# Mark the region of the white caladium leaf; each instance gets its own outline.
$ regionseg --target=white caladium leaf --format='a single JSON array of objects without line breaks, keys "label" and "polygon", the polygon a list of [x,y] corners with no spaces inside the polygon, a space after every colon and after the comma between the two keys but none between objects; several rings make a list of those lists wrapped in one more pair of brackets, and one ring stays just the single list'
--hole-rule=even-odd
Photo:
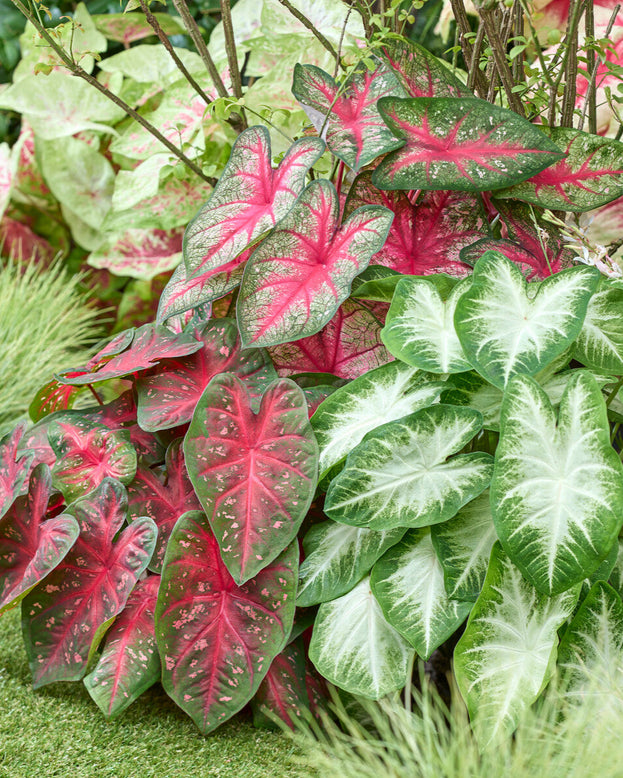
[{"label": "white caladium leaf", "polygon": [[455,330],[454,317],[457,302],[471,284],[471,277],[459,282],[450,276],[438,275],[427,277],[403,278],[398,282],[381,336],[389,351],[399,359],[421,369],[441,373],[455,373],[471,370],[471,364],[466,358]]},{"label": "white caladium leaf", "polygon": [[563,394],[557,418],[546,394],[531,377],[515,376],[509,384],[502,405],[500,438],[496,452],[494,473],[491,486],[491,502],[496,531],[505,550],[526,577],[539,591],[551,595],[564,591],[593,573],[612,547],[623,522],[623,467],[610,442],[606,407],[597,382],[587,371],[576,371]]},{"label": "white caladium leaf", "polygon": [[371,591],[369,578],[365,578],[353,589],[343,596],[321,605],[318,611],[309,648],[309,657],[323,677],[340,688],[351,693],[374,699],[378,699],[403,687],[408,681],[408,671],[414,652],[409,644],[385,619],[379,605]]},{"label": "white caladium leaf", "polygon": [[359,444],[366,434],[380,425],[409,415],[436,402],[440,394],[446,387],[445,383],[430,380],[431,376],[401,362],[396,361],[377,368],[338,389],[320,405],[312,417],[311,422],[318,441],[320,453],[319,466],[320,477],[347,456],[352,449]]},{"label": "white caladium leaf", "polygon": [[413,645],[418,655],[426,659],[462,624],[472,607],[471,603],[454,600],[448,597],[444,585],[444,573],[431,541],[431,533],[429,527],[408,531],[399,543],[387,551],[374,566],[371,576],[372,590],[388,622]]},{"label": "white caladium leaf", "polygon": [[590,299],[582,328],[574,344],[574,357],[585,365],[598,371],[609,372],[619,375],[623,372],[623,318],[621,314],[623,303],[623,281],[601,277],[596,293]]},{"label": "white caladium leaf", "polygon": [[402,419],[385,424],[371,432],[348,456],[344,470],[332,481],[326,496],[325,511],[333,519],[347,524],[379,530],[386,530],[398,527],[421,527],[445,521],[453,517],[461,507],[479,495],[489,484],[493,467],[493,457],[483,452],[456,455],[482,428],[482,416],[475,410],[446,405],[433,405]]},{"label": "white caladium leaf", "polygon": [[462,601],[475,601],[481,591],[488,567],[491,550],[497,538],[491,511],[489,491],[488,490],[466,505],[450,521],[435,525],[431,529],[432,542],[444,572],[444,583],[449,596]]},{"label": "white caladium leaf", "polygon": [[454,651],[454,669],[460,691],[467,704],[471,720],[480,743],[484,746],[512,733],[522,712],[534,702],[550,678],[556,660],[557,630],[572,613],[578,598],[579,586],[552,598],[541,594],[525,579],[496,542],[493,548],[488,571],[482,591],[471,612],[466,629]]},{"label": "white caladium leaf", "polygon": [[528,284],[516,264],[499,253],[486,251],[476,264],[470,286],[457,303],[455,314],[455,327],[465,354],[476,370],[491,383],[502,389],[514,374],[535,375],[566,350],[579,334],[591,296],[595,291],[600,275],[596,268],[585,266],[570,268],[548,278]]},{"label": "white caladium leaf", "polygon": [[622,597],[623,595],[623,538],[618,538],[617,543],[617,557],[609,578],[609,582]]},{"label": "white caladium leaf", "polygon": [[344,524],[331,521],[312,526],[305,536],[303,543],[305,558],[300,567],[297,600],[297,605],[305,607],[334,599],[348,592],[369,572],[373,565],[385,551],[399,541],[404,533],[402,528],[383,532],[348,526]]}]

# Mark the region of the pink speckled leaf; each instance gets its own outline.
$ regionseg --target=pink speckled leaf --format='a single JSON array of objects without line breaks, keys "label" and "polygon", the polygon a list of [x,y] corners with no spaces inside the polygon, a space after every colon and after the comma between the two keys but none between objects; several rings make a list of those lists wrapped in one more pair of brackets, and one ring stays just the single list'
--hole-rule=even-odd
[{"label": "pink speckled leaf", "polygon": [[122,611],[129,595],[152,555],[155,544],[157,530],[152,520],[147,518],[135,521],[119,534],[117,541],[112,543],[123,524],[127,511],[127,498],[124,487],[114,479],[105,479],[98,488],[66,509],[78,522],[80,534],[73,547],[58,567],[22,601],[24,637],[35,688],[59,680],[79,680],[86,674],[88,661],[114,617]]},{"label": "pink speckled leaf", "polygon": [[26,428],[26,422],[16,426],[12,432],[3,437],[0,441],[0,517],[5,513],[17,496],[21,494],[29,474],[35,453],[21,446]]},{"label": "pink speckled leaf", "polygon": [[35,422],[56,411],[62,411],[70,409],[73,405],[77,395],[84,391],[82,387],[77,387],[60,383],[53,378],[39,390],[32,401],[29,407],[29,414],[31,419]]},{"label": "pink speckled leaf", "polygon": [[448,66],[433,55],[423,47],[412,41],[389,38],[378,50],[379,54],[395,73],[407,93],[414,97],[473,97],[465,85],[455,77]]},{"label": "pink speckled leaf", "polygon": [[90,266],[108,270],[116,275],[133,277],[139,279],[150,280],[162,273],[173,270],[182,260],[182,249],[183,227],[168,231],[157,229],[144,229],[138,228],[128,230],[122,234],[115,236],[94,252],[89,255],[87,261]]},{"label": "pink speckled leaf", "polygon": [[204,348],[189,356],[174,360],[170,360],[149,373],[143,374],[137,382],[139,424],[144,430],[154,431],[172,428],[190,421],[196,406],[205,388],[216,374],[228,372],[238,375],[256,398],[268,383],[277,377],[266,350],[260,349],[247,349],[241,352],[236,324],[230,319],[219,319],[189,325],[194,338],[202,342]]},{"label": "pink speckled leaf", "polygon": [[269,346],[300,339],[317,333],[326,325],[349,295],[353,279],[366,268],[371,258],[383,245],[393,218],[392,212],[381,206],[364,206],[356,210],[340,225],[339,200],[334,186],[327,180],[316,180],[308,186],[292,209],[273,232],[263,241],[247,263],[237,303],[237,318],[243,345]]},{"label": "pink speckled leaf", "polygon": [[394,134],[404,142],[403,146],[387,155],[373,174],[373,183],[381,189],[480,191],[499,189],[530,177],[562,158],[563,154],[553,142],[534,125],[511,111],[474,98],[402,98],[384,97],[378,102],[379,111]]},{"label": "pink speckled leaf", "polygon": [[306,401],[300,388],[287,378],[272,383],[263,396],[259,412],[254,414],[245,385],[233,374],[221,374],[213,379],[199,400],[184,442],[185,459],[190,479],[209,520],[221,550],[221,556],[234,580],[240,584],[252,578],[276,558],[295,537],[311,503],[316,485],[318,448],[308,417]]},{"label": "pink speckled leaf", "polygon": [[[122,43],[127,46],[134,42],[154,35],[153,28],[140,13],[96,14],[91,17],[97,29],[104,34],[107,39]],[[180,33],[183,29],[178,22],[167,13],[155,13],[154,16],[166,35],[175,35]]]},{"label": "pink speckled leaf", "polygon": [[9,259],[19,262],[32,262],[47,266],[53,261],[56,251],[47,240],[36,234],[28,225],[5,214],[0,223],[0,243],[3,255]]},{"label": "pink speckled leaf", "polygon": [[218,544],[203,513],[191,512],[181,517],[173,530],[167,551],[156,611],[156,635],[163,666],[162,683],[167,693],[189,715],[204,734],[210,732],[241,709],[254,695],[274,659],[285,646],[294,618],[298,557],[297,543],[293,543],[279,558],[243,586],[237,585],[222,562]]},{"label": "pink speckled leaf", "polygon": [[273,661],[252,702],[254,726],[275,729],[279,726],[274,719],[278,719],[291,729],[295,729],[294,721],[303,719],[305,710],[309,710],[309,700],[306,687],[306,660],[303,642],[299,639],[289,644]]},{"label": "pink speckled leaf", "polygon": [[160,576],[152,575],[139,582],[129,596],[125,607],[107,634],[102,654],[95,668],[83,680],[90,695],[107,718],[111,718],[121,713],[147,689],[160,679],[160,661],[156,646],[154,617]]},{"label": "pink speckled leaf", "polygon": [[41,463],[31,472],[28,496],[18,497],[0,521],[0,614],[13,607],[60,563],[74,543],[79,533],[78,524],[72,516],[63,515],[45,520],[48,503],[52,488],[50,471],[47,465]]},{"label": "pink speckled leaf", "polygon": [[175,439],[167,449],[165,468],[151,469],[140,466],[133,481],[128,485],[129,515],[132,520],[145,516],[152,517],[158,528],[158,538],[154,554],[149,566],[152,571],[157,572],[161,571],[167,544],[174,525],[181,515],[192,510],[199,510],[201,506],[189,479],[185,465],[181,439]]}]

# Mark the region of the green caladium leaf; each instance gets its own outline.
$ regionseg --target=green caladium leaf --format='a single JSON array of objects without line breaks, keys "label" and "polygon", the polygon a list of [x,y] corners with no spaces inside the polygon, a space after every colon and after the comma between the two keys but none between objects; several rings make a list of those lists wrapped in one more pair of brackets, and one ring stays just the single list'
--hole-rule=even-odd
[{"label": "green caladium leaf", "polygon": [[471,720],[479,740],[483,746],[513,732],[521,712],[535,701],[551,676],[556,659],[557,630],[572,613],[578,598],[579,586],[552,598],[535,591],[496,542],[493,548],[489,568],[482,591],[471,612],[466,629],[454,651],[454,669],[460,691],[467,704]]},{"label": "green caladium leaf", "polygon": [[501,410],[501,428],[491,488],[491,502],[497,534],[506,551],[525,576],[539,591],[551,595],[563,592],[595,571],[613,545],[623,522],[623,469],[617,453],[610,444],[606,406],[597,383],[591,374],[577,370],[563,394],[557,419],[546,393],[528,376],[514,376],[506,390]]},{"label": "green caladium leaf", "polygon": [[400,528],[383,532],[348,526],[339,522],[328,521],[313,526],[307,533],[303,542],[305,558],[300,567],[297,604],[304,607],[332,600],[350,591],[368,572],[385,551],[399,541],[405,530]]},{"label": "green caladium leaf", "polygon": [[444,405],[437,405],[421,410],[403,419],[385,424],[368,434],[349,456],[344,469],[332,482],[326,496],[325,511],[333,519],[350,525],[385,531],[397,527],[419,527],[449,520],[465,504],[479,495],[489,484],[493,467],[493,458],[488,454],[480,452],[455,456],[482,428],[482,415],[473,409]]},{"label": "green caladium leaf", "polygon": [[617,538],[617,557],[608,581],[619,594],[621,596],[623,592],[623,538]]},{"label": "green caladium leaf", "polygon": [[559,148],[535,126],[511,111],[474,98],[408,98],[384,97],[379,100],[378,109],[393,133],[405,143],[401,148],[388,154],[374,172],[372,181],[380,189],[480,191],[495,190],[529,178],[564,157]]},{"label": "green caladium leaf", "polygon": [[378,699],[403,687],[408,681],[408,671],[414,652],[408,642],[385,620],[382,611],[371,590],[369,578],[365,578],[348,593],[330,602],[323,603],[318,611],[309,648],[309,657],[322,676],[337,686],[351,693],[374,699]]},{"label": "green caladium leaf", "polygon": [[603,372],[611,372],[617,375],[623,374],[623,319],[621,315],[623,300],[623,281],[601,277],[596,293],[590,299],[582,328],[574,344],[574,357],[588,367]]},{"label": "green caladium leaf", "polygon": [[623,195],[623,144],[615,140],[586,133],[576,129],[542,127],[542,131],[566,154],[564,158],[527,180],[496,192],[496,198],[510,198],[535,204],[543,208],[576,212],[588,211],[606,204]]},{"label": "green caladium leaf", "polygon": [[454,327],[454,314],[458,300],[471,284],[471,277],[459,282],[446,275],[447,282],[442,289],[439,279],[444,276],[403,278],[397,285],[381,336],[389,351],[399,359],[418,368],[438,373],[453,373],[471,370],[471,364],[466,358]]},{"label": "green caladium leaf", "polygon": [[462,624],[472,607],[472,603],[455,601],[448,597],[444,585],[444,573],[432,543],[430,528],[423,528],[408,531],[399,543],[387,551],[374,566],[370,578],[372,590],[388,622],[404,636],[423,659],[428,659],[434,650],[446,640]]},{"label": "green caladium leaf", "polygon": [[455,517],[447,522],[435,525],[431,529],[431,538],[439,560],[443,569],[445,587],[449,596],[457,600],[471,602],[476,600],[482,588],[488,567],[491,550],[497,538],[491,511],[489,491],[487,490],[462,508]]},{"label": "green caladium leaf", "polygon": [[411,414],[436,402],[440,394],[447,386],[442,382],[430,380],[429,375],[403,363],[396,361],[372,370],[335,391],[317,409],[311,420],[320,450],[319,467],[320,478],[347,456],[352,449],[359,444],[366,434],[380,425]]},{"label": "green caladium leaf", "polygon": [[457,303],[455,314],[456,331],[467,358],[482,376],[496,386],[503,389],[511,377],[516,374],[535,375],[566,350],[579,334],[591,296],[595,290],[600,276],[598,269],[585,266],[570,268],[542,281],[527,284],[520,270],[513,262],[497,252],[487,252],[476,262],[471,285]]}]

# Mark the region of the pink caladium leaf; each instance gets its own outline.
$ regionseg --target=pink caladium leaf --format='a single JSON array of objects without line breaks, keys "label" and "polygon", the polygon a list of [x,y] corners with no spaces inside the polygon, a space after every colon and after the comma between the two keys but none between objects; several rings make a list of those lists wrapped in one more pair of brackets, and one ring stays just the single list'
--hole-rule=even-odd
[{"label": "pink caladium leaf", "polygon": [[236,713],[253,697],[273,660],[285,646],[294,618],[298,562],[298,548],[295,542],[271,564],[242,586],[237,585],[222,561],[218,545],[205,515],[199,512],[190,512],[181,517],[172,533],[167,550],[156,610],[156,636],[162,663],[162,683],[167,693],[189,715],[204,734],[210,732]]},{"label": "pink caladium leaf", "polygon": [[303,641],[299,639],[286,646],[282,652],[274,659],[266,676],[261,683],[252,701],[253,721],[255,727],[279,728],[276,719],[295,730],[295,720],[302,720],[310,705],[306,685],[306,659]]},{"label": "pink caladium leaf", "polygon": [[401,143],[386,125],[377,109],[377,102],[382,97],[390,95],[406,96],[392,69],[377,59],[373,71],[364,66],[357,70],[342,84],[338,84],[333,77],[317,66],[295,64],[292,92],[309,116],[316,130],[324,136],[331,152],[357,172],[380,155],[399,147]]},{"label": "pink caladium leaf", "polygon": [[576,212],[584,212],[606,204],[623,195],[623,143],[611,139],[585,133],[576,129],[556,128],[542,130],[566,153],[565,158],[527,180],[495,193],[496,198],[512,198],[532,203],[544,208]]},{"label": "pink caladium leaf", "polygon": [[149,280],[160,274],[174,269],[182,259],[182,241],[184,231],[182,227],[171,230],[132,228],[110,239],[88,257],[87,262],[92,267],[108,270],[116,275]]},{"label": "pink caladium leaf", "polygon": [[152,575],[138,582],[128,598],[126,606],[107,633],[102,654],[94,669],[83,680],[90,695],[107,718],[112,718],[120,714],[146,690],[160,679],[160,661],[155,640],[155,609],[160,579],[159,575]]},{"label": "pink caladium leaf", "polygon": [[49,242],[37,234],[26,224],[5,214],[0,221],[0,242],[4,257],[17,262],[27,262],[31,261],[37,264],[48,266],[53,260],[57,252]]},{"label": "pink caladium leaf", "polygon": [[181,439],[175,439],[167,449],[165,467],[156,470],[143,467],[138,468],[134,480],[128,485],[129,515],[132,520],[145,516],[152,517],[158,528],[158,537],[154,554],[149,566],[152,571],[161,572],[167,544],[174,525],[181,515],[192,510],[199,510],[201,506],[190,481],[187,473]]},{"label": "pink caladium leaf", "polygon": [[275,559],[295,537],[312,501],[316,485],[318,448],[308,417],[307,405],[301,389],[287,378],[272,383],[262,398],[259,412],[254,414],[245,385],[233,374],[221,374],[212,380],[199,400],[184,442],[185,460],[191,482],[207,515],[220,548],[223,561],[236,582],[242,584],[252,578]]},{"label": "pink caladium leaf", "polygon": [[291,208],[304,186],[307,172],[324,151],[324,143],[318,138],[303,138],[292,145],[277,168],[271,168],[271,153],[269,132],[264,127],[255,126],[241,133],[233,147],[230,158],[211,197],[187,228],[184,239],[184,258],[188,279],[208,271],[229,264],[264,233],[272,228]]},{"label": "pink caladium leaf", "polygon": [[120,533],[117,540],[113,542],[125,520],[127,511],[127,497],[124,486],[113,479],[105,479],[98,488],[66,509],[78,522],[80,533],[74,545],[65,558],[44,581],[32,590],[22,602],[23,632],[35,688],[59,680],[80,680],[86,673],[89,660],[114,617],[122,611],[129,595],[152,555],[158,531],[149,517],[134,521]]},{"label": "pink caladium leaf", "polygon": [[455,77],[447,65],[433,55],[423,47],[412,41],[396,39],[389,39],[378,49],[379,53],[396,74],[406,92],[413,97],[474,97],[463,83]]},{"label": "pink caladium leaf", "polygon": [[[130,330],[131,338],[126,333],[122,333],[92,359],[85,367],[62,373],[56,377],[60,382],[73,385],[82,385],[134,374],[152,367],[164,359],[181,357],[195,352],[202,348],[202,343],[196,340],[188,333],[176,334],[162,326],[147,324],[134,331]],[[79,370],[81,374],[73,375]]]},{"label": "pink caladium leaf", "polygon": [[49,442],[57,457],[52,470],[54,484],[62,493],[68,503],[94,489],[107,477],[115,478],[125,484],[129,483],[136,473],[137,463],[136,452],[130,441],[130,433],[126,430],[110,430],[100,424],[85,421],[82,426],[61,419],[52,421],[48,430]]},{"label": "pink caladium leaf", "polygon": [[138,404],[138,422],[144,430],[154,431],[172,428],[190,421],[198,401],[206,387],[215,375],[228,372],[238,375],[257,399],[267,384],[277,377],[267,352],[262,349],[248,349],[241,351],[236,324],[230,319],[219,319],[190,325],[193,337],[202,342],[204,348],[191,355],[175,360],[168,360],[156,370],[143,374],[137,382]]},{"label": "pink caladium leaf", "polygon": [[405,142],[403,146],[387,155],[373,174],[372,182],[381,189],[479,191],[494,190],[527,179],[565,156],[554,143],[534,125],[511,111],[474,98],[402,98],[386,97],[378,102],[379,111],[394,134]]},{"label": "pink caladium leaf", "polygon": [[6,512],[16,497],[20,495],[28,478],[35,455],[35,452],[22,448],[22,443],[27,424],[22,422],[0,440],[0,517]]},{"label": "pink caladium leaf", "polygon": [[395,358],[388,352],[381,340],[380,333],[383,323],[368,309],[348,299],[340,308],[335,315],[321,331],[313,336],[290,343],[286,343],[268,349],[278,374],[282,376],[288,376],[303,372],[329,373],[340,378],[353,379],[376,367],[391,361]]},{"label": "pink caladium leaf", "polygon": [[[155,33],[147,20],[137,13],[128,14],[124,13],[96,14],[91,17],[97,29],[104,34],[107,39],[122,43],[127,47],[134,42],[151,36]],[[154,16],[166,35],[175,35],[181,33],[180,25],[167,13],[155,13]]]},{"label": "pink caladium leaf", "polygon": [[79,528],[75,519],[67,514],[45,520],[52,488],[50,471],[47,465],[41,463],[31,472],[28,496],[18,497],[0,521],[0,614],[18,604],[28,592],[50,573],[64,558],[78,537]]},{"label": "pink caladium leaf", "polygon": [[392,212],[381,206],[364,206],[356,210],[340,225],[339,200],[334,186],[327,180],[316,180],[308,186],[292,209],[275,230],[263,241],[247,263],[237,303],[237,318],[243,345],[269,346],[300,339],[317,333],[326,325],[349,295],[353,279],[366,268],[372,256],[384,245],[393,217]]},{"label": "pink caladium leaf", "polygon": [[463,277],[470,269],[459,258],[460,250],[487,234],[486,222],[477,196],[471,193],[443,191],[422,192],[413,205],[405,192],[379,190],[372,184],[370,172],[364,172],[357,177],[350,190],[345,207],[345,215],[351,214],[356,208],[370,204],[383,205],[394,213],[394,218],[384,245],[371,260],[374,264],[381,265],[403,274],[420,275],[443,272]]},{"label": "pink caladium leaf", "polygon": [[43,386],[36,394],[29,407],[29,414],[31,419],[36,422],[48,415],[57,411],[62,411],[70,409],[73,405],[77,397],[85,388],[63,384],[53,379]]}]

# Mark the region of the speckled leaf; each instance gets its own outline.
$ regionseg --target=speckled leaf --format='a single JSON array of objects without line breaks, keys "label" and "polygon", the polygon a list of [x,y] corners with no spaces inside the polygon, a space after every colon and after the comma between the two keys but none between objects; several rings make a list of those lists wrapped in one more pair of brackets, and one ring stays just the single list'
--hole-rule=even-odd
[{"label": "speckled leaf", "polygon": [[308,417],[305,399],[300,388],[288,379],[281,379],[270,385],[263,396],[259,411],[256,415],[251,408],[249,396],[242,382],[233,374],[223,374],[214,378],[199,400],[184,442],[185,459],[190,479],[207,515],[220,547],[223,560],[235,581],[241,584],[253,577],[279,555],[295,536],[311,503],[316,485],[318,448]]},{"label": "speckled leaf", "polygon": [[303,720],[304,712],[309,710],[309,701],[306,685],[306,661],[304,645],[300,639],[289,644],[273,661],[267,674],[261,683],[251,703],[253,711],[253,722],[255,727],[279,728],[274,719],[277,718],[287,726],[294,730],[296,720]]},{"label": "speckled leaf", "polygon": [[369,433],[349,455],[344,469],[332,482],[327,493],[325,511],[332,519],[351,525],[384,531],[396,527],[420,527],[448,520],[465,504],[479,495],[489,484],[493,468],[492,456],[481,452],[456,455],[482,428],[482,415],[473,409],[444,405],[433,405],[402,419],[388,423]]},{"label": "speckled leaf", "polygon": [[574,358],[591,368],[604,373],[623,374],[623,318],[621,314],[623,307],[623,282],[619,280],[612,280],[602,276],[596,292],[590,299],[582,328],[574,344]]},{"label": "speckled leaf", "polygon": [[387,235],[393,216],[389,210],[379,206],[365,206],[358,209],[340,226],[338,196],[332,184],[323,179],[312,182],[301,195],[296,204],[275,230],[263,241],[247,263],[237,304],[237,317],[243,344],[261,346],[274,345],[316,334],[326,325],[349,295],[352,279],[366,268],[373,254],[381,248]]},{"label": "speckled leaf", "polygon": [[158,646],[163,665],[162,682],[166,691],[179,706],[190,715],[203,733],[210,732],[241,709],[254,695],[274,659],[285,647],[294,617],[298,552],[295,542],[270,565],[241,587],[236,584],[222,561],[218,544],[203,513],[191,512],[181,517],[174,529],[167,549],[156,613],[156,631]]},{"label": "speckled leaf", "polygon": [[410,189],[473,191],[495,190],[530,177],[562,158],[563,154],[553,142],[534,125],[511,111],[474,98],[402,98],[386,97],[379,101],[378,108],[393,133],[405,143],[401,148],[389,154],[376,169],[372,178],[374,184],[383,189]]},{"label": "speckled leaf", "polygon": [[81,533],[62,563],[42,583],[29,593],[22,603],[22,621],[24,637],[35,688],[59,680],[80,680],[87,672],[87,664],[112,619],[123,610],[129,595],[152,555],[156,539],[156,528],[151,519],[145,518],[134,522],[120,533],[117,540],[113,542],[122,526],[127,513],[127,498],[124,487],[113,479],[105,479],[97,489],[68,507],[65,512],[77,520]]},{"label": "speckled leaf", "polygon": [[422,46],[410,40],[394,38],[388,38],[379,49],[380,54],[396,74],[406,91],[413,97],[468,97],[472,96],[467,88],[452,72],[445,62],[441,61]]},{"label": "speckled leaf", "polygon": [[127,230],[120,235],[116,234],[88,256],[87,264],[92,267],[109,270],[113,274],[147,280],[151,280],[157,275],[173,270],[182,261],[182,244],[183,228],[168,231],[157,229],[146,229],[138,228]]},{"label": "speckled leaf", "polygon": [[150,576],[138,582],[128,598],[126,606],[107,633],[102,654],[93,670],[83,680],[87,690],[106,718],[111,718],[121,713],[147,689],[160,679],[160,661],[156,646],[154,616],[160,576]]},{"label": "speckled leaf", "polygon": [[[153,28],[140,14],[110,13],[92,15],[93,21],[98,30],[104,34],[107,39],[122,43],[128,46],[132,43],[155,34]],[[183,33],[184,29],[178,20],[167,13],[155,13],[154,16],[167,36]]]},{"label": "speckled leaf", "polygon": [[610,442],[606,407],[597,382],[587,371],[575,371],[563,395],[557,419],[547,396],[534,379],[527,376],[514,376],[506,390],[501,410],[501,428],[491,488],[491,503],[497,535],[506,551],[525,576],[539,591],[551,595],[564,591],[591,574],[599,565],[614,543],[623,522],[623,467]]},{"label": "speckled leaf", "polygon": [[33,460],[35,456],[35,451],[20,449],[20,445],[26,429],[26,422],[16,426],[12,432],[3,437],[0,441],[0,517],[4,514],[17,496],[21,494],[29,474]]},{"label": "speckled leaf", "polygon": [[29,417],[35,422],[54,412],[67,410],[72,407],[77,397],[84,389],[80,387],[62,384],[53,379],[42,386],[33,399],[29,407]]}]

